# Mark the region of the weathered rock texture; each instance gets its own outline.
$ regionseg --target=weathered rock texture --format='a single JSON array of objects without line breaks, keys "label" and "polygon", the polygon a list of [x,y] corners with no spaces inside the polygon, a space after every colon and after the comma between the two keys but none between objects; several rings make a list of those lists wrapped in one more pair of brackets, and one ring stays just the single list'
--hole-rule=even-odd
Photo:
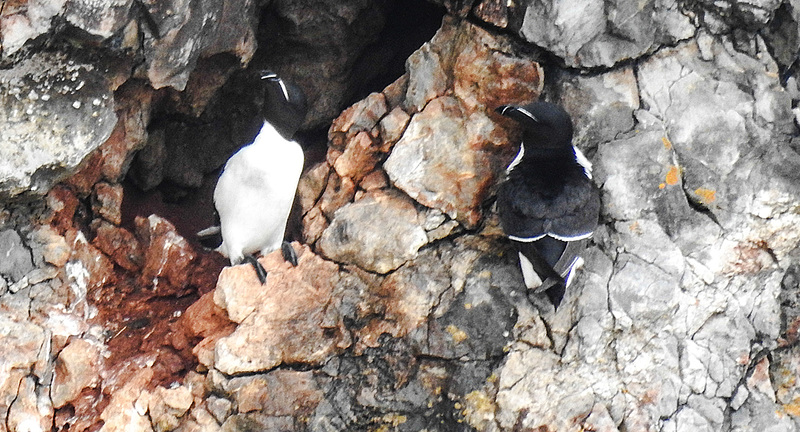
[{"label": "weathered rock texture", "polygon": [[[0,212],[0,431],[68,430],[73,431],[395,430],[564,431],[794,431],[800,429],[800,262],[800,143],[796,120],[800,91],[795,80],[800,4],[779,0],[670,2],[438,1],[448,12],[436,34],[408,58],[403,76],[338,113],[389,9],[384,2],[271,2],[260,12],[251,1],[207,1],[196,4],[8,2],[2,14],[4,111],[0,126],[6,145],[0,148],[0,189],[4,198]],[[306,168],[298,190],[301,241],[291,243],[301,259],[294,268],[276,252],[259,259],[270,274],[262,286],[249,265],[222,268],[222,258],[199,249],[186,234],[197,211],[188,204],[151,210],[119,184],[127,175],[145,190],[163,184],[193,188],[252,132],[252,76],[235,70],[249,61],[252,68],[274,67],[307,88],[314,111],[307,124],[322,124],[332,117],[324,160]],[[525,291],[516,256],[500,233],[492,206],[493,193],[516,149],[517,126],[492,111],[499,105],[525,102],[541,97],[560,103],[574,116],[575,142],[594,163],[594,179],[602,194],[601,224],[584,256],[586,263],[556,313],[546,299]],[[113,54],[118,61],[99,64],[97,52]],[[256,39],[267,52],[254,55]],[[42,34],[53,39],[41,50]]]}]

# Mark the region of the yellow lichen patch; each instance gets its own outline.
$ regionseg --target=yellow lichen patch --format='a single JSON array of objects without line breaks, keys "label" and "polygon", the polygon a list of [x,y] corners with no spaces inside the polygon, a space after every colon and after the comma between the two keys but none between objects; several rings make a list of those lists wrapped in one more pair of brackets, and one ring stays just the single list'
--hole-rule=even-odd
[{"label": "yellow lichen patch", "polygon": [[680,180],[681,171],[680,167],[675,165],[671,165],[665,177],[665,181],[667,185],[673,185],[677,184]]},{"label": "yellow lichen patch", "polygon": [[662,142],[665,148],[668,150],[672,149],[672,145],[670,140],[666,137],[662,137]]},{"label": "yellow lichen patch", "polygon": [[699,198],[702,204],[707,205],[715,201],[716,197],[715,198],[716,191],[711,189],[703,188],[699,188],[694,191]]},{"label": "yellow lichen patch", "polygon": [[390,426],[395,428],[401,424],[405,423],[407,420],[407,416],[394,413],[390,413],[378,418],[373,418],[373,421],[377,421],[385,423],[373,431],[377,432],[388,432]]},{"label": "yellow lichen patch", "polygon": [[658,189],[664,189],[666,187],[666,183],[660,183],[658,187],[660,188]]},{"label": "yellow lichen patch", "polygon": [[494,415],[496,408],[491,397],[482,391],[475,390],[465,396],[465,406],[461,413],[466,419],[469,424],[479,430],[486,430],[486,423],[494,420]]},{"label": "yellow lichen patch", "polygon": [[460,343],[467,339],[468,337],[467,333],[455,326],[451,324],[446,327],[445,329],[451,336],[456,343]]},{"label": "yellow lichen patch", "polygon": [[789,403],[783,406],[784,410],[790,415],[796,417],[800,417],[800,398],[795,398]]}]

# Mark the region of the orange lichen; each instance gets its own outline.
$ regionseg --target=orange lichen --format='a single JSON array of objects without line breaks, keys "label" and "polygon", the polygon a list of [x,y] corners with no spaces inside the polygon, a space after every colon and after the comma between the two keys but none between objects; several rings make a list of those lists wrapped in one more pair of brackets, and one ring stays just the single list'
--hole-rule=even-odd
[{"label": "orange lichen", "polygon": [[670,140],[666,137],[662,137],[661,139],[665,149],[670,150],[672,149],[672,145]]},{"label": "orange lichen", "polygon": [[711,189],[703,188],[699,188],[694,191],[700,198],[701,203],[707,205],[715,201],[715,197],[716,191]]},{"label": "orange lichen", "polygon": [[665,181],[667,185],[673,185],[677,184],[680,180],[681,168],[675,165],[671,165],[665,177]]},{"label": "orange lichen", "polygon": [[660,188],[658,189],[664,189],[666,187],[666,183],[660,183],[658,187]]},{"label": "orange lichen", "polygon": [[796,417],[800,417],[800,398],[796,398],[789,403],[784,405],[783,407],[786,412],[787,413],[792,416]]}]

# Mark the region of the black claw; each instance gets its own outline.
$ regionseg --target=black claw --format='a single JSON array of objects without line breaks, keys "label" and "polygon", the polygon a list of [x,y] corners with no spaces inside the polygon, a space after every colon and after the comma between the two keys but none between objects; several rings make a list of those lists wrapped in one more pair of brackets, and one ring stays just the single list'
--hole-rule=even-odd
[{"label": "black claw", "polygon": [[292,246],[289,242],[283,241],[281,245],[281,251],[284,259],[296,267],[298,264],[298,257],[296,252]]},{"label": "black claw", "polygon": [[243,261],[250,264],[254,269],[256,273],[258,278],[262,285],[266,283],[267,272],[254,256],[250,255],[245,255]]}]

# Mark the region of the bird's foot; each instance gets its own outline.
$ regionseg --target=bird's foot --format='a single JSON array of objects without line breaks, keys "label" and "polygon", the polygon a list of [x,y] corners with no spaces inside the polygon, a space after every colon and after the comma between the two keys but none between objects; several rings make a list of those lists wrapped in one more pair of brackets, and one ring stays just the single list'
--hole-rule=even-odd
[{"label": "bird's foot", "polygon": [[243,261],[253,266],[258,278],[262,285],[266,283],[267,272],[264,268],[253,255],[248,254],[243,256]]},{"label": "bird's foot", "polygon": [[283,241],[281,245],[281,250],[283,258],[294,266],[296,267],[298,264],[298,258],[297,254],[295,250],[289,242]]}]

